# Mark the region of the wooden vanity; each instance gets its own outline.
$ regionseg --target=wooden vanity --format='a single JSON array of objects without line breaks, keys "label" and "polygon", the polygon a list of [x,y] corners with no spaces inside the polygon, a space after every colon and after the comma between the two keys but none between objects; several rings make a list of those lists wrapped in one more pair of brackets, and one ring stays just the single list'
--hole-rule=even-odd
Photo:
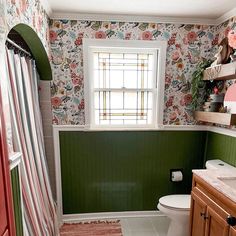
[{"label": "wooden vanity", "polygon": [[193,171],[193,179],[191,197],[190,227],[190,236],[236,236],[236,194],[234,195],[234,191],[236,191],[231,189],[219,180],[219,178],[214,179],[214,177],[206,171],[206,179],[204,179],[204,171]]}]

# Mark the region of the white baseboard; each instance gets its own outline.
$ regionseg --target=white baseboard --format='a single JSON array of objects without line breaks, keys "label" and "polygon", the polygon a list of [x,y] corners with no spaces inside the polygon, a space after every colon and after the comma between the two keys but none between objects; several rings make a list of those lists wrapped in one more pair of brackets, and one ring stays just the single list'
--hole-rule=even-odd
[{"label": "white baseboard", "polygon": [[164,214],[157,210],[155,211],[137,211],[117,212],[111,212],[97,213],[93,213],[73,214],[69,214],[63,215],[62,219],[63,223],[75,223],[80,221],[95,220],[115,219],[129,218],[146,217],[151,217],[164,216]]}]

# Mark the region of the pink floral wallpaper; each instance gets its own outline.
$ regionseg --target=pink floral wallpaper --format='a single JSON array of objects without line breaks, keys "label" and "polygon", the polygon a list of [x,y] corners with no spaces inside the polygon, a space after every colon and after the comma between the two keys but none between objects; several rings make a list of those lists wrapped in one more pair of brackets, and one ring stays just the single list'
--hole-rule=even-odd
[{"label": "pink floral wallpaper", "polygon": [[84,110],[84,88],[83,65],[83,52],[82,48],[83,38],[112,39],[141,40],[166,40],[168,43],[166,65],[164,107],[164,124],[183,125],[194,124],[191,105],[192,98],[191,93],[191,76],[197,64],[201,58],[211,58],[218,42],[218,37],[215,36],[215,27],[209,26],[196,25],[151,23],[121,22],[80,21],[72,20],[52,20],[50,26],[51,59],[54,79],[52,83],[52,97],[53,123],[63,125],[63,124],[82,125],[85,123]]},{"label": "pink floral wallpaper", "polygon": [[236,29],[236,16],[232,18],[223,23],[216,27],[216,38],[218,38],[219,43],[223,38],[227,36],[229,31],[232,29]]},{"label": "pink floral wallpaper", "polygon": [[8,31],[17,24],[22,23],[26,24],[32,27],[38,35],[46,49],[49,54],[49,19],[39,0],[6,0],[6,19],[8,30]]},{"label": "pink floral wallpaper", "polygon": [[166,40],[168,44],[166,65],[164,106],[164,124],[183,125],[194,124],[191,103],[192,99],[191,92],[191,76],[198,62],[202,58],[212,58],[219,42],[228,32],[232,28],[236,28],[236,17],[235,17],[216,27],[212,26],[177,24],[149,23],[125,22],[78,21],[74,20],[51,20],[49,32],[49,18],[38,0],[6,0],[6,5],[0,4],[0,8],[1,12],[5,12],[6,16],[0,19],[6,26],[6,31],[1,23],[0,34],[0,40],[4,38],[3,36],[10,28],[19,23],[24,23],[31,26],[38,34],[42,41],[50,56],[54,79],[51,85],[52,101],[53,124],[62,124],[83,125],[85,121],[84,112],[84,89],[83,66],[83,53],[82,48],[83,38],[98,38],[136,40]]}]

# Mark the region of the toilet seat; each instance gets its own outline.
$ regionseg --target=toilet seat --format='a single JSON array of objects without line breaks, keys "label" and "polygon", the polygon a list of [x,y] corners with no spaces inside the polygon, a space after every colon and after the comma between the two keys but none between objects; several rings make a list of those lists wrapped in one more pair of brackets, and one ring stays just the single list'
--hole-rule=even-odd
[{"label": "toilet seat", "polygon": [[179,194],[175,195],[168,195],[160,198],[159,200],[159,204],[160,204],[164,207],[170,209],[181,211],[186,211],[190,210],[191,199],[191,195],[188,195]]}]

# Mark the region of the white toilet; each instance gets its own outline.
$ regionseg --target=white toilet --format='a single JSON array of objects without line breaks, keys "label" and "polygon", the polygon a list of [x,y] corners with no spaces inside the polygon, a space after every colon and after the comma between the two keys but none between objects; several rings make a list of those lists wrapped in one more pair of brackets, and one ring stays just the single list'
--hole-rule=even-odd
[{"label": "white toilet", "polygon": [[[191,199],[191,195],[186,195],[180,194],[178,195],[170,195],[164,196],[159,199],[158,208],[161,212],[165,214],[170,220],[170,223],[167,236],[188,236],[189,234],[189,225],[190,211]],[[206,168],[208,169],[221,171],[219,170],[227,170],[227,172],[233,171],[235,174],[235,168],[220,160],[210,160],[206,162]]]},{"label": "white toilet", "polygon": [[177,195],[168,195],[160,198],[159,201],[158,205],[158,209],[163,213],[170,219],[170,223],[168,231],[167,236],[188,236],[189,234],[189,221],[190,213],[191,195],[187,195],[179,194]]}]

